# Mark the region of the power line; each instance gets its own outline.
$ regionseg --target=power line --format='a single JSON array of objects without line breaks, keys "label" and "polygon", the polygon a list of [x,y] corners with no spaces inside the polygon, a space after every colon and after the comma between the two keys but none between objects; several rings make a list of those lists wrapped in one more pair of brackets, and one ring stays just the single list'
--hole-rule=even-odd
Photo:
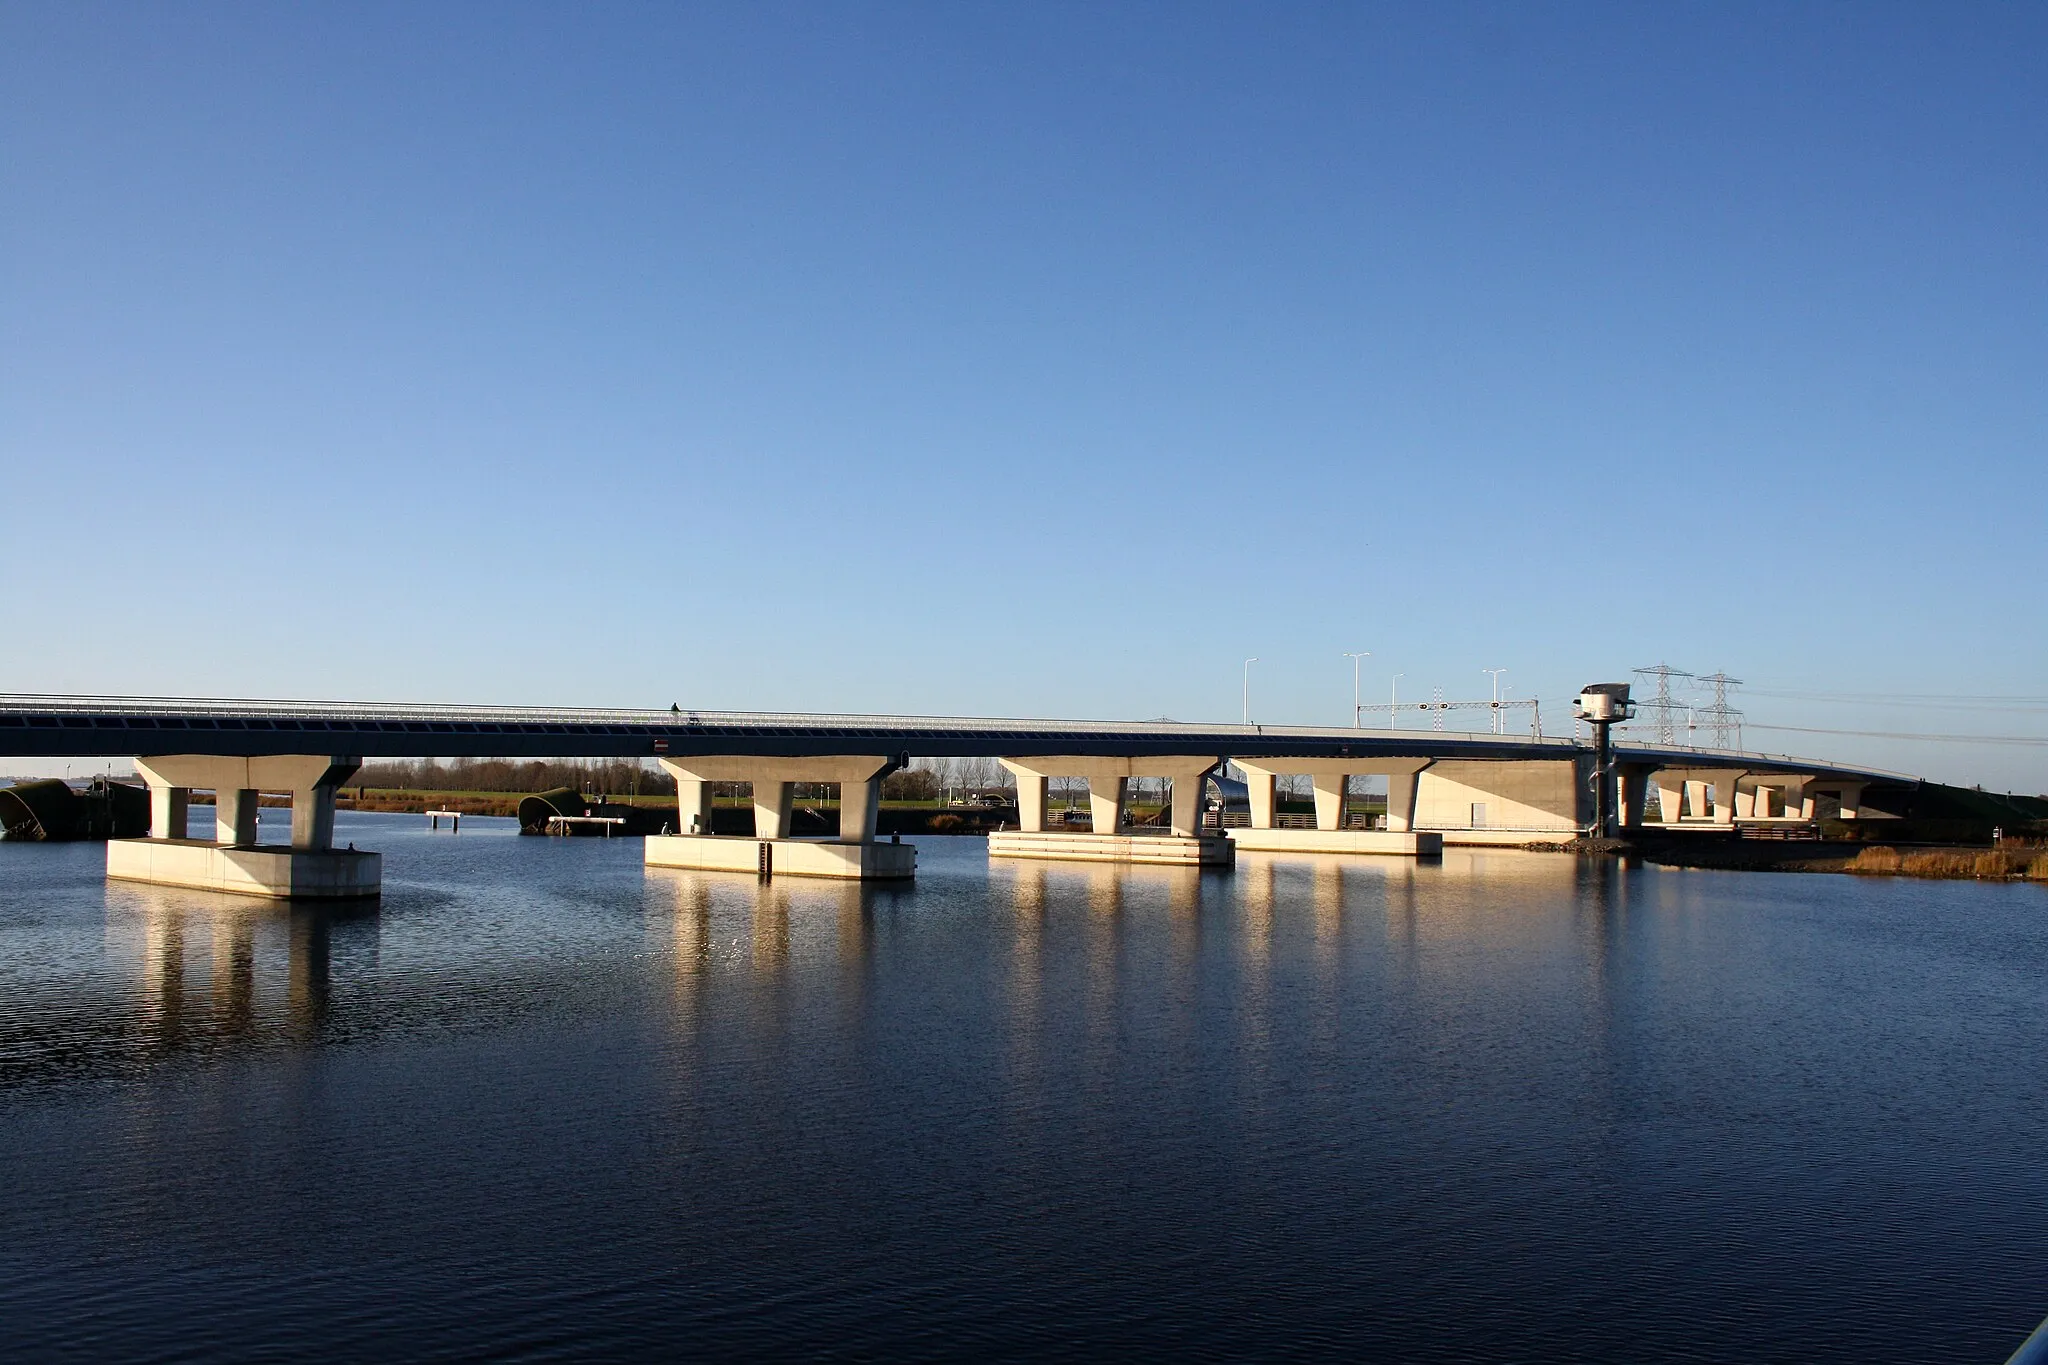
[{"label": "power line", "polygon": [[1892,693],[1886,694],[1808,691],[1803,690],[1755,688],[1748,694],[1777,699],[1809,700],[1858,705],[1893,705],[1993,711],[2008,710],[2025,713],[2048,709],[2048,696],[1980,694]]},{"label": "power line", "polygon": [[1963,734],[1941,734],[1769,725],[1749,722],[1748,729],[1796,733],[1864,737],[1928,742],[2039,745],[2048,746],[2048,736],[2014,736]]}]

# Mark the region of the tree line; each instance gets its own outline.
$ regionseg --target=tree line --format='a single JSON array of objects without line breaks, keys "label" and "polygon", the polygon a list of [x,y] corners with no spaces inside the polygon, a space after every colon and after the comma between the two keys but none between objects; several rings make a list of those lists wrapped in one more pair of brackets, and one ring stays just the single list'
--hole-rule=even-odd
[{"label": "tree line", "polygon": [[[528,760],[494,758],[430,759],[365,762],[349,786],[429,791],[539,792],[563,787],[609,795],[659,794],[674,791],[673,779],[657,766],[634,759]],[[993,758],[921,758],[883,780],[883,797],[894,800],[934,799],[947,791],[991,792],[1015,786],[1010,774]],[[798,784],[798,799],[823,799],[821,784]],[[713,783],[714,795],[736,795],[742,783]]]},{"label": "tree line", "polygon": [[673,781],[661,770],[632,759],[535,760],[466,758],[450,760],[425,759],[366,762],[351,780],[349,786],[436,791],[538,792],[564,787],[603,794],[626,795],[674,790]]},{"label": "tree line", "polygon": [[[348,785],[430,791],[539,792],[563,787],[609,795],[661,794],[674,791],[673,779],[653,763],[631,759],[530,760],[480,759],[381,761],[366,763]],[[1013,793],[1016,779],[993,757],[965,758],[918,758],[883,781],[882,796],[891,800],[932,800],[946,793]],[[1056,801],[1076,802],[1086,799],[1086,784],[1082,779],[1054,777],[1049,795]],[[1139,800],[1164,800],[1167,788],[1163,779],[1138,778],[1131,783],[1131,796]],[[1305,799],[1311,793],[1307,776],[1283,774],[1278,784],[1281,796]],[[827,789],[820,784],[798,784],[797,799],[825,799]],[[720,783],[713,786],[714,795],[736,796],[744,784]],[[1364,793],[1364,781],[1354,780],[1353,795]]]}]

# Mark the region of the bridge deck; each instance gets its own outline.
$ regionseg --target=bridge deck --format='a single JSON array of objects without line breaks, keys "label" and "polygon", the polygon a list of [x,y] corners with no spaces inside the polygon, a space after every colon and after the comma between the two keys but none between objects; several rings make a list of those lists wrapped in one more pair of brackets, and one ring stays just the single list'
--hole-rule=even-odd
[{"label": "bridge deck", "polygon": [[[288,753],[340,754],[363,758],[559,757],[606,758],[736,754],[789,757],[839,753],[872,753],[943,757],[1063,755],[1116,756],[1199,754],[1252,758],[1561,759],[1583,750],[1571,740],[1447,732],[1189,723],[359,703],[343,702],[20,695],[0,695],[0,757],[128,757],[151,754],[196,753],[242,756]],[[1726,766],[1880,782],[1918,781],[1905,775],[1781,755],[1620,744],[1616,752],[1623,761],[1704,767]]]}]

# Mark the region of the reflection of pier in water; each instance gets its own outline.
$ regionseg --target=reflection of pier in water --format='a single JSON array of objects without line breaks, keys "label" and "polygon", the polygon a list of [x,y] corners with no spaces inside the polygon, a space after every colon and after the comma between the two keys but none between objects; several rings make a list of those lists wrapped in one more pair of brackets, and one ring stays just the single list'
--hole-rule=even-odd
[{"label": "reflection of pier in water", "polygon": [[332,992],[333,936],[353,925],[374,930],[376,909],[265,902],[143,885],[122,888],[109,894],[109,938],[131,940],[139,950],[139,986],[145,1030],[166,1047],[176,1048],[267,1033],[302,1042],[314,1040],[327,1022]]}]

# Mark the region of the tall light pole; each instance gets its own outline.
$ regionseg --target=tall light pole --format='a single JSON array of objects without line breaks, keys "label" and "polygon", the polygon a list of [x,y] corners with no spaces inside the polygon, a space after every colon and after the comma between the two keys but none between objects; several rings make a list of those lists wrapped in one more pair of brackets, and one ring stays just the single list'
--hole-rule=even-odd
[{"label": "tall light pole", "polygon": [[1392,678],[1390,685],[1390,714],[1389,727],[1390,731],[1397,728],[1398,689],[1398,681],[1403,675],[1396,673]]},{"label": "tall light pole", "polygon": [[1243,677],[1243,724],[1247,726],[1251,723],[1249,719],[1249,669],[1252,663],[1256,663],[1259,659],[1255,656],[1244,660]]},{"label": "tall light pole", "polygon": [[1344,652],[1342,656],[1352,658],[1354,663],[1354,728],[1362,728],[1362,717],[1359,692],[1359,661],[1372,655],[1368,652]]},{"label": "tall light pole", "polygon": [[1493,733],[1501,733],[1500,688],[1500,675],[1508,670],[1504,668],[1481,669],[1492,676],[1493,689],[1492,702],[1492,722],[1490,727]]}]

